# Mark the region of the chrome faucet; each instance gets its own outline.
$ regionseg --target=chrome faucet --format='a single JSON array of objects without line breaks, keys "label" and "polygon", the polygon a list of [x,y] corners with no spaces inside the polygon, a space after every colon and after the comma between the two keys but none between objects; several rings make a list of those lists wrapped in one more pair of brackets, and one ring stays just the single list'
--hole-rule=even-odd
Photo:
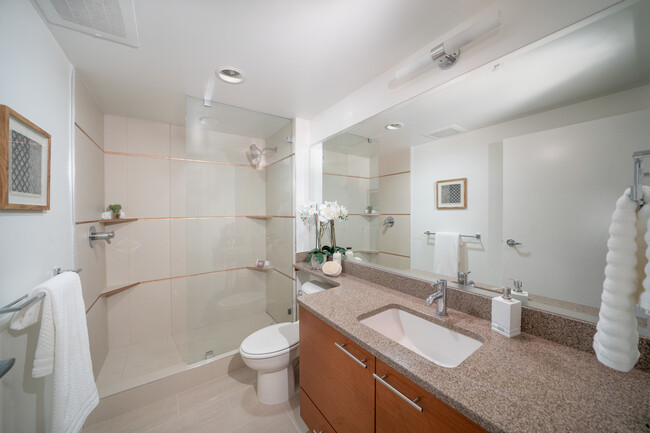
[{"label": "chrome faucet", "polygon": [[431,287],[437,291],[428,296],[425,302],[427,306],[431,306],[433,303],[437,301],[436,315],[441,316],[447,316],[447,280],[441,279],[435,283],[431,283]]},{"label": "chrome faucet", "polygon": [[474,286],[475,284],[473,280],[468,280],[468,276],[471,272],[472,271],[468,271],[466,272],[458,272],[457,276],[458,282],[458,284],[466,286]]}]

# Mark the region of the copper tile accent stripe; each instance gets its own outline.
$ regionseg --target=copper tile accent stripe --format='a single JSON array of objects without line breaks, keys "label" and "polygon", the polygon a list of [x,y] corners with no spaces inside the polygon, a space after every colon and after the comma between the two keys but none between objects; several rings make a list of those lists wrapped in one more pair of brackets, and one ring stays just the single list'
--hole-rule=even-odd
[{"label": "copper tile accent stripe", "polygon": [[384,251],[379,251],[380,254],[383,254],[395,256],[406,258],[409,258],[410,260],[410,256],[404,255],[393,253],[388,252]]},{"label": "copper tile accent stripe", "polygon": [[410,169],[409,171],[405,171],[401,172],[393,173],[377,176],[377,178],[387,177],[392,176],[404,174],[408,174],[410,173]]},{"label": "copper tile accent stripe", "polygon": [[88,313],[93,307],[102,296],[100,295],[99,295],[90,306],[86,311],[86,314],[88,314]]},{"label": "copper tile accent stripe", "polygon": [[[144,281],[130,284],[124,287],[119,288],[110,292],[102,293],[98,296],[86,311],[86,315],[90,311],[100,298],[109,296],[142,284],[172,280],[206,275],[227,272],[252,269],[254,267],[240,267],[236,268],[232,268],[223,270],[212,271],[201,273],[184,275]],[[273,267],[272,270],[277,272],[295,282],[294,278],[280,271]]]},{"label": "copper tile accent stripe", "polygon": [[279,160],[263,166],[260,167],[263,168],[267,168],[273,166],[273,165],[278,163],[282,161],[292,157],[295,156],[295,153],[293,153]]},{"label": "copper tile accent stripe", "polygon": [[277,269],[275,268],[272,269],[276,272],[277,272],[282,275],[294,281],[295,281],[295,278],[292,277],[286,274],[285,274]]},{"label": "copper tile accent stripe", "polygon": [[375,179],[392,176],[411,173],[409,172],[411,171],[404,171],[402,172],[392,173],[376,176],[369,177],[361,176],[347,175],[343,174],[329,173],[324,172],[323,175],[335,176],[352,178],[369,179],[367,180]]},{"label": "copper tile accent stripe", "polygon": [[100,146],[95,141],[79,124],[75,122],[74,124],[90,141],[103,153],[105,153],[104,149]]},{"label": "copper tile accent stripe", "polygon": [[369,179],[371,178],[369,177],[360,176],[346,175],[342,174],[330,173],[323,172],[323,175],[335,176],[352,178]]},{"label": "copper tile accent stripe", "polygon": [[[126,152],[104,151],[104,153],[109,155],[124,156],[146,158],[158,159],[174,161],[179,161],[211,164],[233,166],[254,168],[247,164],[226,162],[186,158],[177,157],[142,154],[130,153]],[[288,158],[293,157],[295,153],[294,153],[270,164],[258,167],[261,169],[265,169]]]},{"label": "copper tile accent stripe", "polygon": [[[255,216],[245,215],[239,215],[235,216],[209,216],[187,217],[156,217],[142,218],[138,218],[138,220],[145,221],[174,220],[205,220],[214,219],[237,218],[242,218],[255,219]],[[295,218],[295,216],[269,216],[275,218]],[[268,219],[267,217],[263,219]]]},{"label": "copper tile accent stripe", "polygon": [[409,216],[412,214],[408,213],[383,213],[369,214],[363,213],[359,214],[355,214],[349,213],[348,216],[389,216],[393,215],[400,216]]}]

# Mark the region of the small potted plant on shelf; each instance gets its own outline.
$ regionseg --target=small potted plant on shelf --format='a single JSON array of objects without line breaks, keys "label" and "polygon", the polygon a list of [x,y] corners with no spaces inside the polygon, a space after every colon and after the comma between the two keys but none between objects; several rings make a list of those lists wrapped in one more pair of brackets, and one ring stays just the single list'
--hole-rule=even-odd
[{"label": "small potted plant on shelf", "polygon": [[108,210],[112,212],[113,216],[113,218],[117,219],[121,218],[121,212],[122,206],[119,204],[112,204],[108,206]]}]

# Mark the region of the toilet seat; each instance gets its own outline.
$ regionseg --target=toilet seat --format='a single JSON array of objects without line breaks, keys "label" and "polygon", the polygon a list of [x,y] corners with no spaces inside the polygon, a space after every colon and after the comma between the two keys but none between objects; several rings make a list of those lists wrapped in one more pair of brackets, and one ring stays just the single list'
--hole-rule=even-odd
[{"label": "toilet seat", "polygon": [[240,347],[242,354],[251,359],[269,358],[283,355],[298,347],[299,341],[299,329],[298,322],[292,323],[283,323],[272,325],[257,331],[248,336],[242,343]]}]

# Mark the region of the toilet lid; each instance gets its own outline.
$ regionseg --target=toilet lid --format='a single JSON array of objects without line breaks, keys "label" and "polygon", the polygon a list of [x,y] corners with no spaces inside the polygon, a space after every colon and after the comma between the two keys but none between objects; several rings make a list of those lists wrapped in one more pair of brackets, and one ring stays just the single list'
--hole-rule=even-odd
[{"label": "toilet lid", "polygon": [[259,330],[248,336],[242,343],[240,349],[244,352],[253,355],[271,354],[276,352],[285,351],[299,342],[299,328],[298,321],[294,323],[282,323],[269,326]]}]

